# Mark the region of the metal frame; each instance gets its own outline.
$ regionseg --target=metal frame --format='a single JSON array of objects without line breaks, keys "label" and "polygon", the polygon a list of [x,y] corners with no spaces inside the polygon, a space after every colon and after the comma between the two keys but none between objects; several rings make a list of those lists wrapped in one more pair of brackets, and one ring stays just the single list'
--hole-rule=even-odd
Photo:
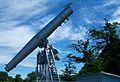
[{"label": "metal frame", "polygon": [[[36,70],[37,74],[37,82],[59,82],[60,81],[59,76],[57,72],[57,69],[55,63],[56,57],[59,57],[57,56],[59,55],[56,56],[57,53],[54,53],[54,47],[53,49],[52,45],[48,44],[43,48],[45,49],[40,52],[38,52],[37,57],[37,66]],[[56,58],[58,59],[60,58]],[[43,53],[44,52],[46,53]]]}]

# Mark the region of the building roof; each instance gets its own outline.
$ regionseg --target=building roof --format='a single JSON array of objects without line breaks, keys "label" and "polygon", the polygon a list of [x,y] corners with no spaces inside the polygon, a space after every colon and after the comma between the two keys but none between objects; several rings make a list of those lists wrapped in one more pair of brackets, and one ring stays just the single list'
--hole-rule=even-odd
[{"label": "building roof", "polygon": [[120,78],[120,76],[118,75],[113,74],[101,71],[102,72],[92,73],[84,75],[77,76],[79,77],[77,78],[81,77],[85,77],[94,76],[103,75],[110,76],[118,78]]}]

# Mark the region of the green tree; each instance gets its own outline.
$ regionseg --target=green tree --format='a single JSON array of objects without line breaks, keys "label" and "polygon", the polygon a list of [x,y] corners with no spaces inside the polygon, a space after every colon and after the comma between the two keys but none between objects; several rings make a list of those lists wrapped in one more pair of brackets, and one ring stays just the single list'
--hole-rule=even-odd
[{"label": "green tree", "polygon": [[30,72],[32,73],[28,73],[27,78],[23,81],[26,82],[31,82],[36,80],[36,73],[34,72]]},{"label": "green tree", "polygon": [[102,61],[103,61],[103,59],[99,57],[99,55],[98,51],[94,50],[97,48],[95,46],[91,46],[90,48],[89,43],[89,39],[88,39],[85,41],[80,40],[76,43],[72,43],[74,44],[70,45],[70,49],[71,48],[77,51],[79,53],[84,55],[81,57],[76,56],[72,56],[70,57],[76,61],[74,62],[81,63],[81,62],[85,64],[84,65],[80,71],[79,74],[82,75],[90,73],[98,72],[104,69],[105,65],[104,67],[105,63],[104,65]]},{"label": "green tree", "polygon": [[94,44],[89,44],[89,40],[85,41],[83,41],[79,40],[77,43],[73,43],[70,47],[77,51],[79,52],[77,53],[81,53],[84,55],[81,57],[72,56],[71,58],[75,59],[75,62],[79,62],[77,63],[83,62],[84,64],[83,68],[80,70],[80,74],[84,74],[96,72],[101,71],[109,72],[111,73],[120,75],[120,51],[119,53],[120,47],[120,36],[118,32],[118,27],[120,27],[120,24],[117,22],[110,23],[106,18],[105,21],[105,25],[100,28],[96,28],[90,29],[90,35],[92,38],[92,42],[96,43]]},{"label": "green tree", "polygon": [[25,82],[29,82],[29,78],[26,78],[22,81]]},{"label": "green tree", "polygon": [[0,71],[0,82],[7,82],[8,78],[8,73],[3,71]]},{"label": "green tree", "polygon": [[72,54],[68,54],[67,57],[67,62],[66,60],[67,64],[65,64],[65,69],[60,71],[64,72],[62,73],[64,74],[60,75],[61,80],[66,81],[74,81],[75,79],[76,71],[76,67],[75,67],[73,59],[69,58],[73,55]]},{"label": "green tree", "polygon": [[16,74],[14,81],[17,82],[23,82],[20,74]]},{"label": "green tree", "polygon": [[8,82],[14,82],[14,78],[10,76],[8,78]]},{"label": "green tree", "polygon": [[94,40],[96,41],[96,45],[98,50],[101,50],[100,57],[104,59],[104,62],[106,62],[106,66],[104,70],[104,71],[109,72],[111,73],[120,75],[120,51],[119,53],[120,47],[120,39],[118,31],[119,30],[118,28],[120,27],[120,23],[116,22],[113,22],[111,23],[107,21],[109,20],[105,19],[105,24],[102,28],[101,26],[101,29],[95,29],[95,28],[90,30],[91,35]]}]

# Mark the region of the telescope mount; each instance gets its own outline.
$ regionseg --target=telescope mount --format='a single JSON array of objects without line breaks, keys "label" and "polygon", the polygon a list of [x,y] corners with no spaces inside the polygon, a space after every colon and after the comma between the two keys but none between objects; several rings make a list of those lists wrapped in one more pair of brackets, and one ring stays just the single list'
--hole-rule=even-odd
[{"label": "telescope mount", "polygon": [[58,51],[51,46],[53,45],[48,44],[48,40],[46,41],[42,44],[43,45],[39,47],[44,49],[40,51],[39,51],[37,55],[37,65],[36,69],[37,75],[37,82],[59,82],[59,76],[57,72],[57,69],[55,64],[55,60],[58,60],[56,61],[60,60],[60,59],[57,54],[58,54]]}]

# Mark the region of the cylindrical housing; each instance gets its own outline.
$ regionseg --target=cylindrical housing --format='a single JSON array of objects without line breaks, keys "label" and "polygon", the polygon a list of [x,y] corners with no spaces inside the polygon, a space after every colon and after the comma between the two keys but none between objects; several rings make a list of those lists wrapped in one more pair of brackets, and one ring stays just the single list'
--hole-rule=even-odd
[{"label": "cylindrical housing", "polygon": [[48,63],[47,60],[46,54],[45,50],[41,52],[39,52],[37,56],[38,60],[37,59],[38,64],[44,64]]},{"label": "cylindrical housing", "polygon": [[6,65],[5,70],[9,72],[11,70],[15,67],[17,67],[15,66],[19,63],[27,56],[41,44],[56,30],[58,26],[60,26],[62,22],[64,22],[73,12],[73,10],[69,7],[66,8],[57,16],[49,23],[40,31],[25,45],[21,51],[19,51],[19,53]]}]

